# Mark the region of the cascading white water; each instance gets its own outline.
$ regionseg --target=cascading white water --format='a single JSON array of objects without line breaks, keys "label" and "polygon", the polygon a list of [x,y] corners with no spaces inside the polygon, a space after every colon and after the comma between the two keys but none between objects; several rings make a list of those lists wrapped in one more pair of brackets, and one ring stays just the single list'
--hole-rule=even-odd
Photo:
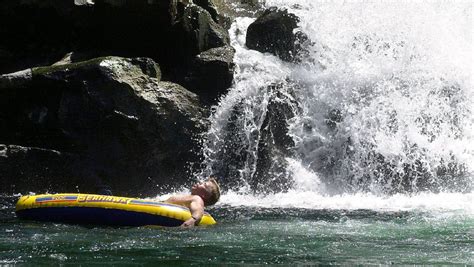
[{"label": "cascading white water", "polygon": [[[335,2],[303,0],[267,0],[265,5],[286,8],[300,18],[299,29],[309,37],[311,44],[306,49],[308,53],[299,63],[282,62],[278,57],[247,49],[245,45],[246,28],[254,20],[250,18],[237,18],[229,32],[236,52],[234,60],[237,66],[235,84],[214,110],[205,148],[205,174],[215,173],[230,176],[223,179],[231,191],[250,192],[259,171],[259,147],[266,143],[261,141],[270,103],[286,103],[292,116],[286,117],[287,133],[292,139],[291,152],[266,159],[272,162],[279,162],[277,156],[285,159],[284,171],[272,172],[266,186],[290,179],[291,184],[283,189],[291,194],[309,192],[313,195],[369,192],[373,194],[451,191],[472,193],[474,165],[474,95],[472,79],[472,3],[436,1],[418,2],[341,1]],[[285,199],[276,193],[277,199]],[[269,88],[273,84],[281,85]]]},{"label": "cascading white water", "polygon": [[[472,34],[470,25],[472,17],[472,7],[469,3],[454,5],[450,2],[402,3],[318,3],[306,1],[268,1],[271,5],[284,3],[287,7],[301,18],[301,27],[315,43],[311,50],[313,57],[324,67],[323,71],[308,64],[299,65],[291,77],[306,85],[301,97],[303,101],[303,116],[296,117],[290,126],[303,162],[318,171],[330,161],[336,161],[337,169],[331,169],[337,187],[352,187],[356,190],[363,188],[372,191],[417,191],[431,188],[460,190],[473,188],[470,175],[473,169],[472,125],[473,113],[471,70],[472,54]],[[343,120],[334,132],[328,134],[322,118],[326,108],[335,108],[341,111]],[[305,132],[308,122],[313,129],[309,132]]]}]

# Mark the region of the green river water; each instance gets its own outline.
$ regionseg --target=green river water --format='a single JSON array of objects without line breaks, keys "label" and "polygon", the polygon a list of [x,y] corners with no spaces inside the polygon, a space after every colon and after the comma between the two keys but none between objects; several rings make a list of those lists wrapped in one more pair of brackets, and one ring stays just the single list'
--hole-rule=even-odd
[{"label": "green river water", "polygon": [[208,210],[219,221],[216,226],[190,229],[152,228],[121,228],[93,227],[24,221],[18,220],[14,214],[13,197],[4,198],[0,220],[0,265],[90,265],[186,266],[193,265],[220,265],[279,264],[324,265],[331,264],[358,265],[399,264],[472,265],[474,249],[474,216],[468,212],[460,210],[442,211],[379,211],[364,209],[320,209],[237,206],[222,204]]},{"label": "green river water", "polygon": [[[214,173],[226,189],[217,205],[208,209],[218,223],[214,226],[189,229],[169,228],[117,228],[58,224],[19,220],[15,215],[16,196],[0,196],[0,265],[41,266],[73,265],[86,266],[121,265],[129,266],[288,265],[474,265],[474,197],[473,190],[474,151],[472,53],[473,1],[353,1],[265,0],[265,7],[275,6],[286,9],[299,18],[297,31],[301,31],[301,49],[294,62],[283,61],[275,55],[247,49],[246,31],[255,18],[237,17],[229,28],[230,43],[235,49],[234,62],[236,66],[233,85],[212,110],[208,132],[203,141],[203,178]],[[253,196],[261,188],[267,189],[264,196]]]}]

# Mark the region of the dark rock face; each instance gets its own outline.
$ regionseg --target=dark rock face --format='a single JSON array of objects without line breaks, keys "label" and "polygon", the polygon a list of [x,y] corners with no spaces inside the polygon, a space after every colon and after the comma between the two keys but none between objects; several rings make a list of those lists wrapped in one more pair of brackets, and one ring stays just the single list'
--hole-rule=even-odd
[{"label": "dark rock face", "polygon": [[178,82],[182,81],[196,55],[211,48],[220,47],[229,43],[228,33],[215,21],[207,9],[215,14],[216,10],[211,1],[199,1],[202,6],[182,3],[185,1],[169,0],[150,1],[146,0],[116,0],[76,1],[69,0],[65,1],[50,0],[42,1],[11,1],[0,4],[0,26],[0,73],[9,73],[32,67],[50,65],[62,59],[67,53],[74,52],[70,58],[70,62],[78,62],[93,58],[112,55],[126,57],[148,57],[160,63],[165,80]]},{"label": "dark rock face", "polygon": [[229,37],[227,31],[214,21],[210,13],[201,7],[196,5],[190,5],[185,8],[180,20],[173,26],[177,40],[176,47],[180,53],[174,56],[177,62],[181,62],[182,68],[175,68],[175,80],[193,92],[199,94],[202,101],[207,104],[216,103],[216,98],[232,85],[234,67],[233,60],[234,50],[229,44]]},{"label": "dark rock face", "polygon": [[338,109],[331,109],[328,113],[327,118],[325,121],[325,122],[329,129],[334,130],[336,129],[338,124],[343,121],[343,117],[342,112]]},{"label": "dark rock face", "polygon": [[[114,193],[124,194],[155,193],[159,185],[183,183],[189,176],[186,164],[200,161],[198,142],[195,137],[206,129],[204,110],[200,107],[198,97],[177,84],[159,81],[160,70],[157,64],[148,58],[131,58],[105,57],[78,63],[46,67],[40,67],[14,74],[0,76],[0,123],[5,131],[0,132],[0,144],[13,144],[27,148],[25,159],[31,158],[29,147],[38,148],[42,151],[49,151],[45,158],[46,165],[72,166],[55,176],[44,172],[35,163],[29,168],[27,164],[22,165],[25,173],[34,173],[46,179],[70,173],[76,178],[57,184],[48,184],[50,191],[71,190],[90,190],[99,183],[113,184]],[[11,172],[2,172],[3,180],[17,185],[16,191],[38,190],[37,185],[23,181],[31,176],[21,176],[10,167]],[[8,156],[13,161],[18,156]],[[78,180],[82,183],[69,183]],[[67,160],[62,155],[68,155]]]},{"label": "dark rock face", "polygon": [[235,51],[233,47],[229,46],[222,46],[224,47],[212,48],[203,52],[196,57],[193,63],[187,78],[185,86],[198,94],[203,102],[208,104],[215,103],[219,96],[223,95],[232,84],[234,67],[233,59]]},{"label": "dark rock face", "polygon": [[69,153],[64,153],[50,149],[44,149],[32,147],[25,147],[13,145],[0,145],[0,166],[1,170],[0,177],[0,187],[3,193],[20,192],[28,192],[27,190],[35,192],[44,192],[52,188],[67,184],[71,193],[77,191],[76,185],[80,185],[83,183],[75,173],[77,169],[74,163],[78,161],[77,155]]},{"label": "dark rock face", "polygon": [[264,10],[264,6],[265,2],[260,0],[203,0],[193,1],[198,4],[202,2],[212,1],[214,6],[218,9],[219,13],[218,15],[219,23],[227,29],[229,29],[233,20],[237,17],[252,17],[254,18],[261,14]]},{"label": "dark rock face", "polygon": [[215,22],[219,22],[219,15],[217,11],[217,8],[214,3],[213,0],[194,0],[193,2],[197,5],[202,7],[203,8],[210,14],[212,18]]},{"label": "dark rock face", "polygon": [[288,134],[288,120],[295,116],[295,112],[298,107],[297,102],[282,93],[283,87],[292,85],[284,84],[274,84],[267,88],[275,96],[271,98],[268,104],[266,116],[261,127],[260,137],[258,146],[256,171],[251,180],[251,185],[254,190],[267,193],[272,192],[279,192],[284,191],[290,188],[292,184],[291,175],[288,171],[286,158],[295,155],[292,149],[294,146],[294,141]]},{"label": "dark rock face", "polygon": [[296,85],[289,83],[280,83],[261,88],[261,101],[264,101],[264,95],[268,95],[268,104],[262,112],[262,122],[255,122],[260,126],[249,133],[244,130],[248,125],[244,115],[247,108],[243,100],[234,106],[223,131],[225,135],[221,137],[222,143],[214,153],[213,157],[219,160],[213,162],[211,171],[220,178],[224,185],[233,188],[249,185],[252,190],[259,193],[266,193],[286,191],[293,184],[288,171],[286,158],[294,155],[294,142],[288,134],[288,120],[295,116],[300,108],[289,92],[293,91]]},{"label": "dark rock face", "polygon": [[185,8],[180,20],[174,27],[177,39],[176,48],[183,53],[181,56],[183,61],[191,59],[198,54],[207,50],[229,44],[229,37],[227,32],[214,21],[209,13],[201,7],[196,5],[190,5]]},{"label": "dark rock face", "polygon": [[97,1],[92,5],[75,5],[73,1],[62,1],[48,0],[46,1],[9,1],[0,5],[0,22],[3,26],[0,31],[2,38],[0,44],[1,50],[8,52],[9,58],[0,60],[0,73],[6,73],[29,67],[49,65],[62,58],[64,54],[73,51],[85,53],[90,58],[102,55],[141,56],[146,55],[156,60],[165,59],[165,53],[169,52],[170,47],[164,40],[171,35],[168,25],[172,24],[169,10],[172,1],[165,0],[150,4],[143,0],[131,1],[123,1],[123,6],[116,5],[111,1]]},{"label": "dark rock face", "polygon": [[190,166],[198,166],[201,161],[199,136],[208,128],[206,119],[210,112],[201,107],[203,103],[210,106],[232,83],[234,50],[230,47],[228,34],[218,22],[224,18],[218,11],[220,5],[212,0],[182,0],[31,0],[27,1],[7,1],[0,6],[0,73],[9,73],[0,76],[0,143],[1,187],[6,193],[36,191],[93,191],[98,186],[109,184],[115,194],[157,194],[157,186],[182,184],[191,178]]},{"label": "dark rock face", "polygon": [[248,26],[246,40],[246,47],[259,51],[263,53],[268,52],[278,56],[283,60],[287,61],[291,61],[295,60],[300,47],[299,43],[307,41],[306,36],[302,33],[295,34],[293,31],[296,27],[299,20],[297,16],[285,10],[280,10],[275,7],[271,7],[258,17],[256,21]]}]

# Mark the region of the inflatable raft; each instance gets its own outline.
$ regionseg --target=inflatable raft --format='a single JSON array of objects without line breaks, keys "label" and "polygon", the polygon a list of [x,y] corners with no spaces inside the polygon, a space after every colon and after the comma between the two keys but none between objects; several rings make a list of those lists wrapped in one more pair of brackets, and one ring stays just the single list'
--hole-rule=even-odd
[{"label": "inflatable raft", "polygon": [[[191,217],[191,213],[187,207],[155,201],[140,199],[113,196],[89,194],[73,194],[66,193],[60,194],[30,195],[21,197],[16,204],[16,213],[19,218],[31,220],[78,224],[95,225],[120,226],[163,226],[172,227],[179,226],[185,221]],[[216,223],[210,214],[205,213],[198,225],[211,225]]]}]

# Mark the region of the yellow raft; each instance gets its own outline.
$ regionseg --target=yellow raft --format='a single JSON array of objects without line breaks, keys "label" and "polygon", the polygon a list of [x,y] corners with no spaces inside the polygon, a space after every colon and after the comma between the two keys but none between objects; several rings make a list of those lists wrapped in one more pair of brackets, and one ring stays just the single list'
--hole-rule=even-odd
[{"label": "yellow raft", "polygon": [[[187,207],[156,201],[123,197],[91,194],[84,194],[64,193],[62,194],[51,194],[22,196],[18,201],[16,205],[16,213],[19,218],[31,220],[93,225],[124,226],[165,226],[170,227],[179,226],[185,221],[191,217],[191,213]],[[211,214],[205,213],[198,225],[212,225],[216,223]]]}]

